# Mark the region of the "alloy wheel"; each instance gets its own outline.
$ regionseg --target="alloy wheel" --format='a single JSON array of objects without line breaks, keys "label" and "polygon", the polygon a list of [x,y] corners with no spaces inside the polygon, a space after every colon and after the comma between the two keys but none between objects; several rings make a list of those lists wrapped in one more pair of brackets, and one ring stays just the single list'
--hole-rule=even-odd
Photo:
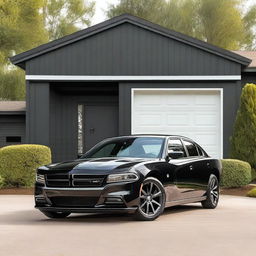
[{"label": "alloy wheel", "polygon": [[140,206],[139,206],[142,213],[146,216],[150,217],[156,215],[161,209],[161,207],[163,203],[163,194],[161,190],[157,184],[153,182],[150,181],[150,182],[143,184],[140,194]]},{"label": "alloy wheel", "polygon": [[216,205],[218,203],[219,195],[219,190],[218,181],[216,179],[212,179],[211,183],[210,184],[210,197],[213,204]]}]

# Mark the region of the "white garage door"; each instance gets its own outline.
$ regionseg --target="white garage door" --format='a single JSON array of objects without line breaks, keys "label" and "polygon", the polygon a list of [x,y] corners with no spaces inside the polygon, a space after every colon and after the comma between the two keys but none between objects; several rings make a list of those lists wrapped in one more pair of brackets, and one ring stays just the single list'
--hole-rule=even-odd
[{"label": "white garage door", "polygon": [[222,124],[221,120],[222,116],[221,93],[221,89],[203,90],[198,89],[194,90],[186,89],[187,90],[173,89],[169,90],[163,89],[132,89],[132,134],[170,134],[186,136],[194,140],[202,146],[210,156],[220,158],[222,157]]}]

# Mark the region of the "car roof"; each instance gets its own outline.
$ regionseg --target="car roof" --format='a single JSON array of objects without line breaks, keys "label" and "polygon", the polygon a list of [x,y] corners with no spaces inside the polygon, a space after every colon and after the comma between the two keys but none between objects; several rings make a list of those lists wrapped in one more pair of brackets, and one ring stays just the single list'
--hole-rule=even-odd
[{"label": "car roof", "polygon": [[132,135],[128,135],[113,137],[111,138],[125,138],[134,137],[132,138],[137,137],[165,137],[163,138],[170,137],[177,137],[186,139],[191,140],[193,140],[189,138],[181,135],[177,135],[163,134],[134,134]]}]

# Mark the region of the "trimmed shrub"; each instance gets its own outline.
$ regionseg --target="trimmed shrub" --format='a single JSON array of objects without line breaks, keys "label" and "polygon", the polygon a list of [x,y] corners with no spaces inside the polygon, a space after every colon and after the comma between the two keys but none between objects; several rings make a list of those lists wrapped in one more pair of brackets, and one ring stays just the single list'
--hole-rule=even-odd
[{"label": "trimmed shrub", "polygon": [[2,176],[0,176],[0,190],[4,185],[4,178],[3,180]]},{"label": "trimmed shrub", "polygon": [[248,192],[247,195],[249,197],[256,197],[256,188],[254,188]]},{"label": "trimmed shrub", "polygon": [[28,144],[29,145],[16,145],[4,147],[0,149],[0,175],[4,178],[5,186],[16,187],[24,186],[25,187],[33,187],[35,180],[35,170],[40,166],[51,163],[51,152],[49,148],[45,146]]},{"label": "trimmed shrub", "polygon": [[231,158],[239,159],[245,161],[249,162],[252,168],[256,168],[256,108],[256,84],[246,84],[242,91],[239,110],[238,110],[233,132],[233,135],[231,139]]},{"label": "trimmed shrub", "polygon": [[234,159],[223,159],[222,162],[222,169],[221,186],[225,187],[230,188],[240,187],[249,184],[251,181],[251,167],[249,163],[242,161]]},{"label": "trimmed shrub", "polygon": [[256,180],[256,169],[252,168],[251,172],[252,180],[252,181]]}]

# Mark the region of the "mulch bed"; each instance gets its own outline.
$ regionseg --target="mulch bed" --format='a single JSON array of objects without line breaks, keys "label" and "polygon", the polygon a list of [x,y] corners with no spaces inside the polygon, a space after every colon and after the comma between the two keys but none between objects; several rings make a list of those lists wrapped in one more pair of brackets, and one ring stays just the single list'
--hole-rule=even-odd
[{"label": "mulch bed", "polygon": [[0,195],[33,195],[34,193],[34,188],[2,188],[4,189],[0,189]]},{"label": "mulch bed", "polygon": [[242,196],[246,196],[246,195],[251,189],[256,188],[256,186],[254,185],[246,185],[248,186],[244,186],[240,188],[226,188],[221,189],[221,194],[226,195]]}]

